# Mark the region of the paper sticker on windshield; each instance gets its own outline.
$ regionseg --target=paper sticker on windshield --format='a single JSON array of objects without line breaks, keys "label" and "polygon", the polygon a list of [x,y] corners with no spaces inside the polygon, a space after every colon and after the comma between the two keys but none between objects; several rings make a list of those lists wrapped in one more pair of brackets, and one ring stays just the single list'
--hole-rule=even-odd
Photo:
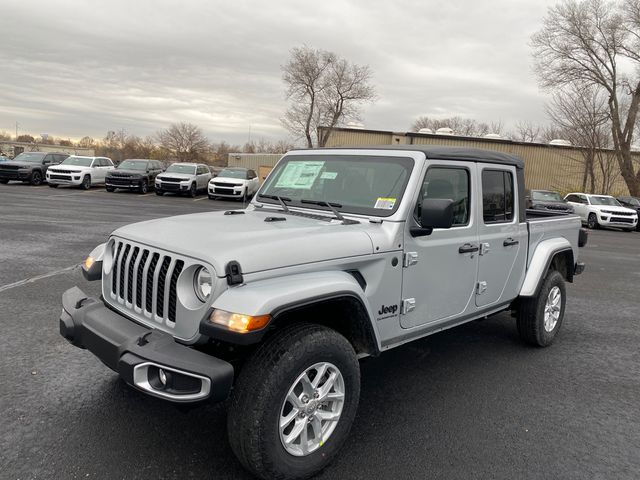
[{"label": "paper sticker on windshield", "polygon": [[322,179],[326,179],[333,180],[337,178],[338,172],[334,172],[326,171],[322,173],[320,177]]},{"label": "paper sticker on windshield", "polygon": [[389,210],[393,209],[396,202],[396,198],[387,198],[379,197],[376,202],[374,208],[378,209],[382,209]]},{"label": "paper sticker on windshield", "polygon": [[310,189],[311,187],[318,176],[325,163],[324,161],[290,161],[284,168],[277,181],[276,188]]}]

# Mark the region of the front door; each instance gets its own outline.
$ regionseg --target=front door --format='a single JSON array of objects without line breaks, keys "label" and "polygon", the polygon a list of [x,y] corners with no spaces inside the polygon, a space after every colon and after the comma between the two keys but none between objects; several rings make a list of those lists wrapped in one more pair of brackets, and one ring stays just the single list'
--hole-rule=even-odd
[{"label": "front door", "polygon": [[[452,320],[471,309],[475,310],[473,303],[478,262],[477,211],[474,200],[477,187],[475,180],[476,165],[472,162],[438,161],[430,164],[423,178],[423,185],[415,203],[414,216],[405,223],[405,267],[403,271],[401,324],[404,329],[426,324]],[[431,235],[412,237],[409,228],[419,225],[420,212],[422,201],[427,198],[450,199],[454,201],[454,222],[450,229],[434,229]]]},{"label": "front door", "polygon": [[516,297],[526,261],[527,228],[525,223],[520,223],[518,216],[518,202],[515,185],[516,172],[514,167],[500,167],[493,165],[478,165],[481,182],[481,191],[482,205],[478,205],[478,232],[480,245],[477,283],[476,306],[485,307],[499,303],[501,299],[511,299]]}]

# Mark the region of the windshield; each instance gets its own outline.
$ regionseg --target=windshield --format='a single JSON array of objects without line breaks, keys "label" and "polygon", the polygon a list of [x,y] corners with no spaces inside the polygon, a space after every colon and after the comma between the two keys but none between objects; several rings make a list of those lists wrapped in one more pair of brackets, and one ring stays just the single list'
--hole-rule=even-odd
[{"label": "windshield", "polygon": [[44,154],[40,153],[22,153],[20,154],[14,158],[14,161],[19,162],[37,163],[41,163],[44,156]]},{"label": "windshield", "polygon": [[246,179],[247,174],[246,170],[227,169],[223,169],[218,175],[218,177],[222,177],[240,179]]},{"label": "windshield", "polygon": [[170,165],[166,170],[167,173],[177,173],[188,174],[192,175],[195,174],[196,168],[195,166],[191,165],[187,165],[175,163],[175,164]]},{"label": "windshield", "polygon": [[626,198],[625,201],[627,203],[634,206],[640,206],[640,200],[639,200],[635,198]]},{"label": "windshield", "polygon": [[65,159],[62,163],[62,165],[68,165],[83,166],[87,167],[91,166],[92,162],[93,162],[93,158],[87,157],[80,157],[70,156]]},{"label": "windshield", "polygon": [[532,199],[538,201],[545,201],[564,202],[563,198],[561,197],[559,193],[555,192],[545,191],[532,191]]},{"label": "windshield", "polygon": [[117,169],[138,170],[146,170],[148,162],[143,160],[126,160],[118,165]]},{"label": "windshield", "polygon": [[[300,200],[331,202],[339,211],[366,215],[389,216],[396,211],[400,203],[414,163],[413,159],[405,157],[345,155],[291,155],[279,163],[267,179],[259,195],[281,196],[290,199],[287,204],[309,208],[328,209],[323,206],[312,206]],[[261,198],[259,200],[268,203],[280,203],[276,200]]]},{"label": "windshield", "polygon": [[607,196],[590,196],[590,198],[591,204],[595,205],[616,206],[621,206],[621,205],[615,198]]}]

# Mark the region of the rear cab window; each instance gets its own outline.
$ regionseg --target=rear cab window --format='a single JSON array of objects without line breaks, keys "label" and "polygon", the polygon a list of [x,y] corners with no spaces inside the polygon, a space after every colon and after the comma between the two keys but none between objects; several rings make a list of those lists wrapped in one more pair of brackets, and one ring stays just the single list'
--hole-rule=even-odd
[{"label": "rear cab window", "polygon": [[483,218],[484,224],[511,223],[514,219],[514,185],[513,176],[510,171],[494,169],[484,169],[482,172],[482,186]]}]

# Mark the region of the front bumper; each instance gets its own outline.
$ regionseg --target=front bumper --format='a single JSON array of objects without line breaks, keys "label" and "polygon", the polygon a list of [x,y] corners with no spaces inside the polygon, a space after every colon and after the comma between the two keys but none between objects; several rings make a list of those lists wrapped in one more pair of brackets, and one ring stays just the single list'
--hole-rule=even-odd
[{"label": "front bumper", "polygon": [[5,171],[0,171],[0,180],[10,180],[25,181],[31,179],[31,171],[23,172],[16,170],[7,170]]},{"label": "front bumper", "polygon": [[190,188],[191,182],[165,182],[155,181],[155,190],[163,192],[188,192]]},{"label": "front bumper", "polygon": [[57,185],[61,185],[78,186],[82,184],[82,175],[75,175],[51,174],[47,173],[46,176],[47,183]]},{"label": "front bumper", "polygon": [[112,187],[118,189],[139,189],[143,181],[142,179],[122,180],[123,179],[113,180],[109,178],[106,178],[105,183],[105,187]]},{"label": "front bumper", "polygon": [[176,342],[170,334],[144,327],[110,310],[101,302],[88,296],[76,286],[64,292],[62,300],[63,308],[60,320],[60,334],[76,347],[88,349],[107,366],[119,374],[126,383],[150,395],[179,403],[193,403],[205,400],[222,401],[227,398],[232,388],[234,373],[232,365],[227,362]]},{"label": "front bumper", "polygon": [[638,216],[625,216],[613,214],[599,214],[597,215],[599,226],[606,227],[626,228],[630,229],[636,227],[638,222]]}]

